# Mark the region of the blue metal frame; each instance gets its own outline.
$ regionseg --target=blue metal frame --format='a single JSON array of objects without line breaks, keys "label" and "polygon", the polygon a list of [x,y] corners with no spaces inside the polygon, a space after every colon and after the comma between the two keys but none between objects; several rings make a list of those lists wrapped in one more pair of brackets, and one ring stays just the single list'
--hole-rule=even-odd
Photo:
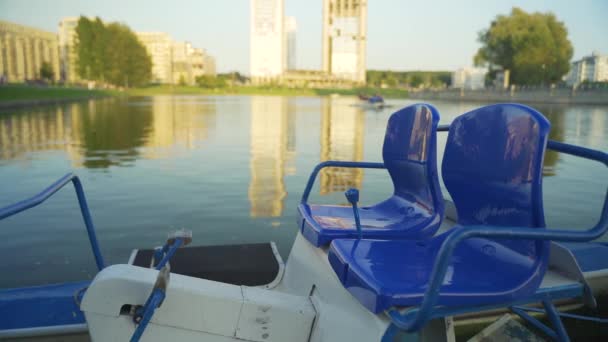
[{"label": "blue metal frame", "polygon": [[[559,317],[567,318],[590,321],[598,323],[607,324],[608,320],[607,318],[603,318],[587,316],[575,314],[558,312]],[[519,306],[514,306],[509,309],[513,310],[528,311],[538,313],[545,313],[545,310],[533,307]]]},{"label": "blue metal frame", "polygon": [[71,182],[75,189],[81,212],[87,231],[88,236],[98,269],[102,270],[105,266],[104,260],[100,250],[94,227],[82,185],[78,177],[72,173],[68,173],[44,190],[36,195],[27,199],[0,209],[0,220],[1,220],[37,206],[44,202],[67,184]]},{"label": "blue metal frame", "polygon": [[143,306],[138,308],[135,312],[133,320],[138,325],[130,340],[132,342],[136,342],[140,340],[152,317],[156,309],[161,306],[166,296],[166,288],[168,285],[170,271],[167,264],[179,248],[187,243],[185,242],[183,238],[177,238],[173,239],[169,239],[163,247],[157,250],[164,255],[162,259],[155,267],[155,269],[160,271],[156,282],[150,295]]},{"label": "blue metal frame", "polygon": [[[402,330],[411,332],[420,330],[426,322],[433,318],[448,316],[459,313],[458,309],[448,309],[435,306],[440,294],[440,288],[444,279],[453,252],[458,244],[464,240],[475,237],[505,238],[512,239],[545,240],[571,242],[583,242],[597,239],[608,231],[608,190],[604,200],[602,212],[598,223],[591,229],[584,231],[576,231],[560,229],[543,229],[519,227],[465,226],[456,228],[445,240],[440,249],[431,274],[429,283],[422,302],[420,306],[401,313],[396,310],[389,310],[388,313],[393,323]],[[550,140],[546,147],[559,152],[600,162],[608,167],[608,153]],[[551,293],[548,298],[537,296],[542,294],[537,291],[537,295],[523,300],[519,304],[541,299],[545,305],[547,311],[551,318],[557,317],[550,301]],[[575,297],[580,295],[575,288],[572,293],[565,293],[562,295]],[[448,131],[450,126],[440,126],[437,131]],[[557,328],[556,336],[562,337],[561,324]],[[509,303],[503,306],[511,306],[519,303]],[[465,312],[470,312],[472,308],[468,308]]]},{"label": "blue metal frame", "polygon": [[130,340],[132,342],[136,342],[140,340],[152,317],[156,309],[161,305],[165,298],[166,294],[162,289],[155,288],[146,302],[143,308],[141,315],[141,319]]},{"label": "blue metal frame", "polygon": [[311,191],[317,176],[321,169],[328,167],[358,168],[377,169],[386,169],[384,163],[374,162],[364,162],[342,161],[335,161],[331,160],[329,161],[321,162],[316,166],[310,175],[303,194],[300,203],[302,204],[306,204],[308,200]]}]

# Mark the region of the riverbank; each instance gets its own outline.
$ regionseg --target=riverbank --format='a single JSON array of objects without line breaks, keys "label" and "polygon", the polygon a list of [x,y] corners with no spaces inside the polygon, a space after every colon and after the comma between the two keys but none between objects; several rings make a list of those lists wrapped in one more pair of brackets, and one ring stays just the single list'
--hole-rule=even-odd
[{"label": "riverbank", "polygon": [[477,90],[469,90],[451,89],[439,91],[424,91],[412,92],[408,95],[413,99],[430,100],[458,101],[467,102],[486,102],[490,103],[503,102],[514,102],[528,104],[560,104],[567,105],[572,104],[595,105],[608,105],[608,89],[578,89],[574,90],[561,88],[557,89],[553,88],[531,88],[529,89],[505,90],[495,90],[491,89]]},{"label": "riverbank", "polygon": [[115,96],[122,93],[114,90],[91,90],[80,88],[75,88],[48,86],[5,85],[0,87],[0,109],[40,105],[52,104],[70,102],[95,98],[99,98],[111,96]]},{"label": "riverbank", "polygon": [[178,95],[260,95],[283,96],[326,96],[335,94],[346,96],[356,96],[360,94],[372,95],[373,94],[379,94],[386,98],[407,98],[408,92],[402,89],[387,89],[365,88],[339,89],[296,88],[268,87],[257,87],[249,86],[218,88],[204,88],[193,86],[171,86],[163,85],[129,89],[125,92],[130,96]]}]

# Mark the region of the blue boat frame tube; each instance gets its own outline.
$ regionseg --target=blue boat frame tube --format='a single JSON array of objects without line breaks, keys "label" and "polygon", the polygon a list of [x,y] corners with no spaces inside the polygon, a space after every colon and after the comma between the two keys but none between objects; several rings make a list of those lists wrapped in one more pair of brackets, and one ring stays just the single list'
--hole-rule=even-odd
[{"label": "blue boat frame tube", "polygon": [[80,208],[96,263],[98,269],[101,270],[105,267],[104,259],[100,250],[94,227],[85,195],[80,179],[74,173],[69,173],[64,176],[36,195],[24,200],[0,209],[0,220],[1,220],[37,206],[44,202],[67,184],[71,182],[73,184],[78,200]]},{"label": "blue boat frame tube", "polygon": [[309,196],[317,176],[321,169],[328,167],[358,168],[377,169],[386,169],[384,163],[376,162],[363,162],[341,161],[337,161],[332,160],[328,161],[322,162],[316,166],[310,175],[301,199],[300,203],[305,204],[307,203]]},{"label": "blue boat frame tube", "polygon": [[[433,267],[428,286],[420,306],[402,313],[395,310],[389,310],[388,313],[391,320],[398,328],[410,332],[419,331],[432,316],[437,301],[440,294],[440,288],[444,279],[451,257],[456,246],[465,239],[476,237],[505,238],[512,239],[543,240],[570,242],[584,242],[594,240],[605,234],[608,229],[608,190],[605,196],[600,218],[597,224],[590,229],[583,231],[577,231],[562,229],[539,229],[523,227],[499,227],[475,225],[458,227],[444,241],[439,251]],[[608,154],[603,152],[569,144],[550,140],[546,148],[559,152],[599,162],[608,167]],[[442,125],[438,127],[438,131],[449,131],[449,126]],[[556,335],[561,335],[559,330]]]}]

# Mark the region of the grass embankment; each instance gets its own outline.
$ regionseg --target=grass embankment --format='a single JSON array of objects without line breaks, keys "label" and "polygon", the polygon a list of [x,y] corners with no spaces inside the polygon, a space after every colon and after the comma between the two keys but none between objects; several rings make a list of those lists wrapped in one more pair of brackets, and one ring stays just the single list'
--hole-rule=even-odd
[{"label": "grass embankment", "polygon": [[120,94],[118,91],[108,90],[91,90],[80,88],[73,88],[49,86],[37,86],[15,85],[5,85],[0,87],[0,102],[14,102],[58,99],[76,99],[109,96]]},{"label": "grass embankment", "polygon": [[127,95],[136,96],[171,95],[265,95],[288,96],[324,96],[334,94],[355,96],[359,94],[364,94],[368,95],[379,94],[387,98],[406,98],[408,94],[407,90],[397,89],[356,88],[348,89],[323,89],[301,88],[263,87],[256,87],[250,86],[218,88],[214,89],[191,86],[153,86],[130,89],[127,91]]},{"label": "grass embankment", "polygon": [[17,85],[12,84],[0,86],[0,104],[9,105],[22,105],[64,101],[101,97],[122,95],[137,96],[170,95],[264,95],[287,96],[326,96],[334,94],[349,96],[355,96],[359,94],[373,95],[378,93],[386,98],[405,98],[409,95],[406,90],[396,89],[357,88],[347,89],[322,89],[267,87],[254,87],[250,86],[221,88],[213,89],[194,86],[175,86],[163,85],[129,89],[125,91],[109,90],[90,90],[82,88],[75,88],[51,86],[39,86]]}]

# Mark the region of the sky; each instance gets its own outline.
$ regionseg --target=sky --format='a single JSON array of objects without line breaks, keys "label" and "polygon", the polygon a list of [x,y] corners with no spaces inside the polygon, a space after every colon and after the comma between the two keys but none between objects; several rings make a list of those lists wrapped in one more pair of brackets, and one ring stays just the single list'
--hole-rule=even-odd
[{"label": "sky", "polygon": [[[502,0],[368,0],[368,24],[367,69],[386,70],[451,70],[470,65],[479,45],[477,41],[478,32],[488,27],[497,14],[508,14],[515,5],[527,11],[553,12],[565,24],[574,47],[574,60],[596,51],[608,55],[608,0],[530,0],[526,1]],[[248,74],[249,65],[249,14],[250,0],[87,0],[0,0],[0,19],[55,32],[62,17],[73,16],[99,16],[105,21],[117,21],[125,23],[135,31],[159,31],[169,33],[174,40],[191,42],[194,46],[206,49],[208,53],[216,57],[218,72],[238,71]],[[319,69],[321,64],[322,0],[285,0],[285,15],[295,17],[297,21],[297,68],[302,69]]]}]

